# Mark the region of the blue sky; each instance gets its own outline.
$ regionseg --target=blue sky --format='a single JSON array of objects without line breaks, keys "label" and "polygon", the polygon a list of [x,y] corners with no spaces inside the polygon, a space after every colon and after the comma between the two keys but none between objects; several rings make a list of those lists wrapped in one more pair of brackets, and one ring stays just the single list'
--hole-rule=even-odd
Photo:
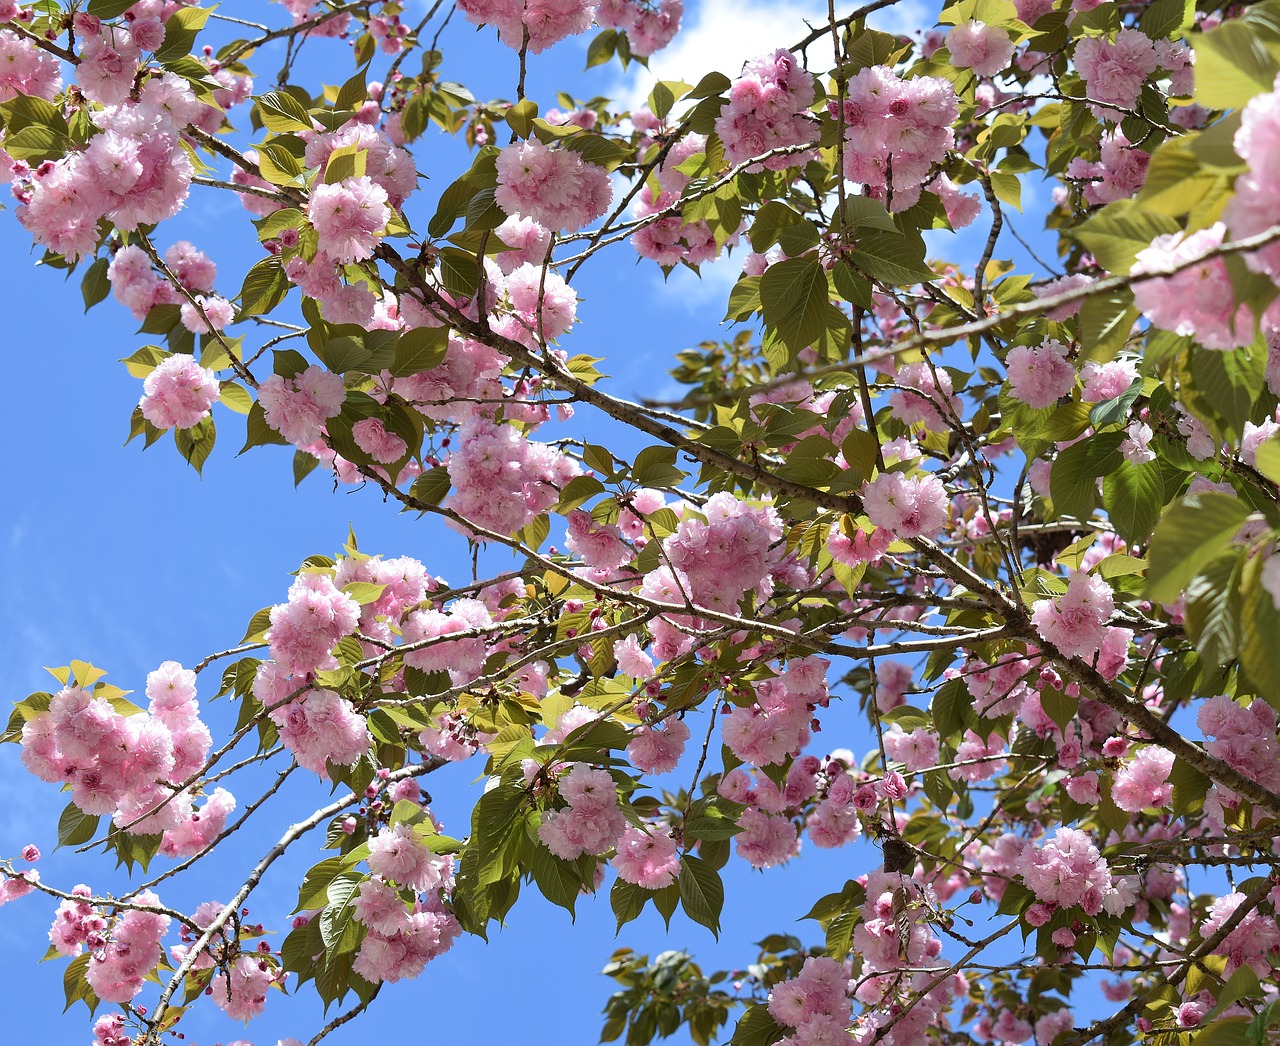
[{"label": "blue sky", "polygon": [[[235,644],[254,610],[283,600],[290,573],[308,553],[336,553],[352,524],[364,550],[421,557],[431,571],[453,579],[469,575],[464,542],[433,523],[398,514],[371,490],[334,489],[318,472],[295,491],[288,449],[269,447],[236,459],[244,430],[240,417],[218,407],[221,443],[199,478],[165,441],[144,453],[139,443],[124,446],[130,412],[142,390],[118,361],[148,340],[113,300],[82,314],[78,280],[40,267],[10,209],[0,217],[0,309],[8,318],[8,355],[15,373],[0,427],[12,474],[0,508],[0,694],[7,701],[53,684],[41,667],[83,658],[109,670],[111,682],[140,690],[146,673],[168,658],[190,665],[209,652]],[[793,865],[761,874],[733,864],[721,943],[678,913],[667,936],[652,908],[616,940],[607,896],[581,904],[576,925],[530,891],[490,944],[467,938],[414,982],[386,988],[371,1013],[328,1038],[337,1045],[418,1029],[429,1035],[484,1043],[518,1033],[528,1042],[594,1043],[612,982],[598,975],[614,947],[624,944],[652,954],[671,946],[695,952],[707,970],[749,963],[766,932],[790,932],[815,897],[879,862],[875,852],[859,847],[831,853],[809,850]],[[698,279],[681,271],[664,284],[660,271],[621,245],[612,260],[586,267],[579,283],[581,325],[564,347],[605,357],[613,388],[627,396],[664,394],[667,360],[674,351],[718,334],[723,298],[739,266],[733,259]],[[61,1046],[89,1041],[89,1024],[83,1007],[62,1016],[62,959],[39,966],[54,905],[33,896],[0,911],[0,947],[6,957],[0,999],[15,1038]],[[695,79],[714,66],[732,75],[743,58],[789,42],[803,31],[799,16],[817,17],[826,4],[689,2],[687,34],[655,66],[662,76]],[[24,773],[13,745],[0,750],[0,855],[34,841],[46,854],[39,871],[63,889],[83,880],[100,890],[125,888],[106,862],[54,851],[56,818],[66,799]],[[157,236],[162,248],[180,237],[192,240],[220,264],[219,290],[234,295],[244,271],[259,256],[238,203],[206,189]],[[179,908],[222,896],[291,820],[325,801],[325,790],[311,785],[284,793],[261,831],[161,897]],[[307,992],[292,1000],[273,995],[263,1016],[244,1029],[207,1004],[183,1023],[188,1041],[204,1045],[241,1038],[269,1046],[286,1034],[308,1039],[324,1020]],[[444,35],[447,75],[470,85],[479,97],[513,94],[516,56],[456,18]],[[623,80],[615,65],[579,77],[588,36],[561,45],[532,66],[530,95],[549,98],[571,81],[577,94],[646,93]],[[302,872],[322,855],[300,843],[251,901],[254,918],[285,929]],[[464,835],[476,770],[465,766],[428,784],[447,829]],[[421,143],[419,167],[430,175],[417,218],[466,161],[451,142],[433,135]],[[338,46],[319,41],[299,68],[298,82],[346,79],[349,60]],[[820,740],[829,748],[855,744],[855,709],[836,705]],[[205,709],[217,735],[230,710],[221,702]],[[565,434],[602,436],[581,413]],[[258,14],[262,6],[230,3],[223,13]],[[256,68],[271,75],[279,58],[264,52]],[[914,9],[904,4],[904,29]]]}]

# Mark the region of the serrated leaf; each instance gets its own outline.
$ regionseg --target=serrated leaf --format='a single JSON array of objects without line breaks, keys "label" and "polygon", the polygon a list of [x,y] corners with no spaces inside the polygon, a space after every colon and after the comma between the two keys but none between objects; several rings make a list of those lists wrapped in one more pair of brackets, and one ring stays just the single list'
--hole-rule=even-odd
[{"label": "serrated leaf", "polygon": [[57,829],[58,847],[75,846],[90,842],[97,830],[100,816],[86,814],[73,803],[68,803],[60,816]]},{"label": "serrated leaf", "polygon": [[1084,439],[1061,452],[1053,462],[1050,475],[1050,487],[1055,511],[1060,515],[1070,515],[1083,520],[1088,520],[1097,502],[1096,478],[1110,474],[1125,461],[1118,448],[1126,436],[1121,432],[1108,432]]},{"label": "serrated leaf", "polygon": [[720,913],[723,907],[724,897],[723,883],[718,873],[701,859],[687,854],[681,858],[681,869],[679,877],[679,887],[682,906],[691,919],[708,928],[718,938]]},{"label": "serrated leaf", "polygon": [[94,305],[105,299],[111,291],[110,282],[107,276],[109,264],[107,258],[98,258],[87,268],[81,282],[81,290],[86,312]]},{"label": "serrated leaf", "polygon": [[767,1006],[762,1004],[752,1004],[738,1022],[731,1040],[731,1046],[770,1046],[785,1037],[785,1031],[774,1019],[769,1012]]},{"label": "serrated leaf", "polygon": [[1103,481],[1103,503],[1109,518],[1122,538],[1131,546],[1145,542],[1159,518],[1164,501],[1164,487],[1161,467],[1158,460],[1136,464],[1123,460]]},{"label": "serrated leaf", "polygon": [[637,918],[652,895],[652,891],[647,891],[636,885],[617,878],[614,883],[610,893],[610,903],[616,919],[619,933],[623,926]]},{"label": "serrated leaf", "polygon": [[825,314],[830,306],[826,273],[815,258],[798,258],[781,261],[769,267],[761,277],[760,298],[765,322],[794,353],[807,347],[819,338],[825,328]]},{"label": "serrated leaf", "polygon": [[257,97],[255,101],[262,123],[269,130],[276,133],[286,133],[312,130],[312,120],[307,111],[292,95],[282,91],[271,91]]},{"label": "serrated leaf", "polygon": [[154,54],[155,59],[162,64],[185,57],[190,54],[194,42],[199,31],[207,22],[214,8],[204,9],[193,7],[184,7],[178,9],[165,23],[164,39],[161,46]]},{"label": "serrated leaf", "polygon": [[240,305],[238,314],[240,318],[268,313],[285,298],[291,286],[278,257],[271,256],[254,264],[247,273],[238,297]]},{"label": "serrated leaf", "polygon": [[1255,689],[1274,707],[1280,708],[1280,612],[1271,593],[1262,583],[1263,557],[1253,557],[1244,564],[1241,580],[1241,616],[1242,632],[1239,652],[1240,664]]},{"label": "serrated leaf", "polygon": [[1145,210],[1132,200],[1122,200],[1108,205],[1072,233],[1090,251],[1102,266],[1112,273],[1127,275],[1138,252],[1147,248],[1157,236],[1179,231],[1179,224],[1173,217]]},{"label": "serrated leaf", "polygon": [[1249,514],[1249,507],[1235,497],[1218,493],[1204,493],[1185,497],[1169,506],[1162,515],[1149,548],[1145,595],[1160,603],[1175,603],[1187,584],[1202,568],[1229,548],[1233,538]]}]

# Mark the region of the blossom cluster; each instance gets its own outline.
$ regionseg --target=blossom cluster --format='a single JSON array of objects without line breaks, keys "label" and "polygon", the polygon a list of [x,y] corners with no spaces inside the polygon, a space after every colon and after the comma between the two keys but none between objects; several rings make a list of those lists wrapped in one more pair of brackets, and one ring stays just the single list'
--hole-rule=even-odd
[{"label": "blossom cluster", "polygon": [[[715,130],[723,144],[726,158],[730,164],[739,164],[775,150],[807,146],[816,142],[818,131],[816,121],[808,111],[815,99],[814,78],[789,51],[781,49],[746,62],[742,76],[731,86],[728,104],[716,119]],[[766,169],[779,170],[803,164],[811,152],[796,148],[790,152],[765,158],[759,165]]]},{"label": "blossom cluster", "polygon": [[199,717],[194,674],[174,662],[166,662],[147,677],[148,712],[118,712],[109,699],[79,687],[66,686],[51,698],[49,708],[26,723],[22,732],[23,762],[39,779],[70,785],[72,802],[87,815],[111,815],[119,829],[136,834],[162,834],[162,850],[175,857],[198,853],[218,837],[236,801],[221,787],[213,791],[199,811],[194,806],[196,795],[185,786],[200,771],[211,743],[210,733]]},{"label": "blossom cluster", "polygon": [[[572,860],[582,856],[602,854],[619,842],[627,828],[627,821],[619,806],[616,787],[609,772],[576,762],[560,779],[558,786],[560,795],[567,805],[562,808],[544,812],[538,830],[538,837],[551,852],[561,859]],[[622,866],[628,869],[628,874],[662,876],[670,858],[659,834],[644,835],[645,842],[631,841],[629,854],[622,859]]]},{"label": "blossom cluster", "polygon": [[[207,106],[195,96],[187,82],[171,72],[146,80],[136,100],[128,97],[129,77],[98,81],[98,99],[107,105],[92,114],[97,130],[83,151],[75,151],[56,161],[48,161],[14,182],[18,219],[39,243],[73,261],[91,254],[99,243],[99,222],[105,218],[127,232],[172,217],[183,207],[195,169],[181,141],[181,132]],[[93,68],[91,58],[77,67],[81,89],[94,98],[94,82],[85,75]],[[124,93],[101,90],[108,84],[124,84]]]},{"label": "blossom cluster", "polygon": [[939,164],[956,142],[952,126],[958,115],[959,101],[951,84],[939,78],[926,76],[902,78],[887,66],[873,66],[861,70],[849,79],[842,117],[845,133],[843,160],[846,180],[864,185],[874,197],[885,200],[891,211],[902,211],[915,203],[935,164]]}]

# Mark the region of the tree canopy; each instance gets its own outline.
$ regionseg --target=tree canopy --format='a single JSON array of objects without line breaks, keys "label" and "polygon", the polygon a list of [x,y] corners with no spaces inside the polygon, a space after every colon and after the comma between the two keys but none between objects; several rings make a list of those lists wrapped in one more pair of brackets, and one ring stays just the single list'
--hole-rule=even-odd
[{"label": "tree canopy", "polygon": [[[85,308],[127,309],[141,330],[119,353],[139,388],[127,435],[202,472],[290,448],[280,481],[343,488],[420,520],[414,547],[367,549],[345,527],[325,550],[303,548],[271,607],[246,607],[244,634],[209,636],[198,664],[164,660],[142,679],[121,680],[69,652],[47,688],[16,701],[4,732],[42,797],[64,792],[56,843],[114,855],[128,876],[88,885],[42,879],[36,845],[0,859],[0,903],[47,904],[68,1004],[85,1003],[97,1046],[159,1046],[210,1005],[241,1022],[315,992],[328,1021],[281,1042],[315,1044],[448,955],[458,937],[498,932],[529,892],[565,909],[607,903],[621,932],[648,907],[715,932],[734,903],[730,863],[762,871],[847,846],[847,873],[807,899],[807,924],[779,927],[732,971],[705,972],[694,954],[598,950],[613,980],[600,1040],[775,1043],[1259,1046],[1280,1040],[1280,885],[1280,409],[1280,1],[956,0],[906,36],[882,28],[895,0],[828,9],[738,68],[692,68],[653,82],[644,101],[533,92],[537,69],[578,45],[591,78],[645,66],[681,32],[682,0],[441,0],[201,7],[172,0],[0,3],[0,166],[26,246],[79,283]],[[659,348],[673,368],[633,399],[608,377],[618,331],[660,329],[622,290],[636,268],[724,273],[723,320]],[[238,268],[173,232],[181,214],[232,201],[223,235],[260,251]],[[445,31],[465,20],[508,85],[504,97],[476,98]],[[264,927],[247,905],[300,852],[310,854],[290,922]],[[471,795],[469,819],[447,823],[431,810],[437,785]],[[578,307],[613,280],[608,326],[581,324]],[[432,550],[452,542],[470,559],[443,577]],[[859,730],[823,731],[835,707],[856,710]]]}]

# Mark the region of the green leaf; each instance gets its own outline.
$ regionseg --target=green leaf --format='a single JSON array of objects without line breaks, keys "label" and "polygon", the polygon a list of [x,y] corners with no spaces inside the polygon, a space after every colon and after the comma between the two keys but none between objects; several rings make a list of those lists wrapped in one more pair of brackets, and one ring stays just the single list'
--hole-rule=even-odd
[{"label": "green leaf", "polygon": [[299,898],[294,913],[322,908],[328,903],[328,886],[341,874],[349,870],[351,863],[346,855],[337,855],[320,861],[307,872],[299,889]]},{"label": "green leaf", "polygon": [[677,451],[671,446],[654,446],[646,448],[638,453],[631,467],[631,475],[634,480],[646,487],[669,486],[679,484],[688,474],[676,467]]},{"label": "green leaf", "polygon": [[1172,217],[1145,210],[1132,200],[1122,200],[1108,205],[1072,233],[1094,256],[1102,266],[1112,273],[1127,275],[1138,252],[1148,247],[1157,236],[1179,231],[1179,223]]},{"label": "green leaf", "polygon": [[784,1037],[785,1031],[774,1019],[765,1004],[752,1004],[738,1022],[731,1040],[731,1046],[770,1046]]},{"label": "green leaf", "polygon": [[1238,1017],[1216,1018],[1204,1028],[1197,1031],[1190,1041],[1190,1046],[1249,1046],[1248,1029],[1250,1025],[1250,1018],[1246,1016]]},{"label": "green leaf", "polygon": [[475,255],[455,247],[447,247],[441,252],[440,261],[442,280],[447,290],[451,293],[467,297],[475,296],[478,286],[478,262]]},{"label": "green leaf", "polygon": [[750,228],[749,237],[754,251],[762,253],[775,244],[783,230],[805,220],[802,216],[786,204],[776,201],[769,201],[760,208]]},{"label": "green leaf", "polygon": [[92,1013],[96,1010],[99,1000],[88,984],[86,974],[91,954],[87,953],[74,958],[64,972],[63,980],[66,1003],[64,1009],[64,1013],[77,1001],[83,1001]]},{"label": "green leaf", "polygon": [[935,693],[932,699],[930,708],[935,728],[943,740],[956,736],[962,733],[973,714],[972,708],[973,700],[961,679],[952,679],[943,684]]},{"label": "green leaf", "polygon": [[1243,559],[1243,549],[1238,554],[1221,556],[1211,562],[1187,584],[1185,625],[1203,661],[1216,666],[1228,665],[1236,659],[1241,637],[1241,602],[1239,586],[1239,574]]},{"label": "green leaf", "polygon": [[616,919],[618,932],[625,925],[638,917],[648,900],[653,896],[652,892],[619,878],[615,880],[610,892],[610,903]]},{"label": "green leaf", "polygon": [[6,136],[4,146],[6,150],[13,158],[25,161],[32,166],[37,166],[45,160],[60,158],[67,150],[71,143],[68,137],[54,129],[32,123]]},{"label": "green leaf", "polygon": [[368,95],[366,80],[367,67],[363,67],[345,82],[338,92],[334,106],[335,110],[344,111],[353,111],[362,106]]},{"label": "green leaf", "polygon": [[1225,181],[1217,170],[1205,168],[1196,152],[1194,139],[1176,138],[1165,142],[1154,154],[1150,163],[1146,180],[1137,198],[1140,205],[1151,211],[1178,217],[1184,216],[1200,205],[1211,192],[1225,187]]},{"label": "green leaf", "polygon": [[1042,706],[1051,719],[1065,732],[1068,726],[1076,716],[1079,706],[1079,700],[1068,695],[1064,692],[1052,687],[1045,687],[1041,692],[1041,700]]},{"label": "green leaf", "polygon": [[723,884],[718,873],[700,858],[686,854],[681,859],[681,869],[679,877],[679,888],[682,905],[691,919],[708,928],[718,938],[720,913],[724,902]]},{"label": "green leaf", "polygon": [[1053,463],[1050,475],[1050,487],[1054,508],[1058,515],[1070,515],[1082,520],[1089,519],[1097,502],[1096,479],[1114,471],[1125,460],[1118,449],[1126,435],[1120,432],[1108,432],[1081,440],[1060,453]]},{"label": "green leaf", "polygon": [[688,97],[695,99],[701,99],[722,94],[731,87],[732,81],[725,75],[717,71],[713,71],[704,75],[688,93]]},{"label": "green leaf", "polygon": [[527,139],[532,131],[533,127],[533,121],[537,118],[539,110],[537,104],[530,99],[526,98],[510,107],[505,114],[505,120],[518,137]]},{"label": "green leaf", "polygon": [[405,331],[396,342],[393,363],[389,369],[394,376],[401,377],[435,369],[445,359],[448,343],[448,329],[443,327],[421,327]]},{"label": "green leaf", "polygon": [[326,162],[324,169],[324,183],[329,184],[337,184],[349,178],[364,177],[367,169],[368,151],[356,145],[345,145],[332,150]]},{"label": "green leaf", "polygon": [[1213,409],[1227,437],[1238,438],[1243,433],[1243,424],[1251,418],[1253,404],[1265,386],[1266,351],[1259,351],[1258,346],[1249,346],[1227,352],[1197,348],[1192,351],[1191,368],[1196,390]]},{"label": "green leaf", "polygon": [[276,133],[286,133],[312,130],[312,120],[307,111],[292,95],[282,91],[271,91],[257,97],[255,101],[260,118],[264,126],[269,130]]},{"label": "green leaf", "polygon": [[436,466],[416,478],[411,486],[410,493],[411,498],[424,504],[439,505],[447,495],[451,486],[451,481],[447,468]]},{"label": "green leaf", "polygon": [[1144,381],[1140,378],[1136,378],[1124,393],[1112,399],[1097,403],[1089,410],[1089,423],[1096,429],[1122,422],[1128,415],[1130,409],[1142,390]]},{"label": "green leaf", "polygon": [[118,17],[131,7],[136,0],[90,0],[87,10],[88,13],[104,21],[108,21]]},{"label": "green leaf", "polygon": [[846,197],[843,213],[844,220],[847,225],[857,228],[879,229],[891,233],[899,233],[900,231],[894,218],[880,201],[866,196],[857,195]]},{"label": "green leaf", "polygon": [[1241,666],[1258,693],[1276,708],[1280,708],[1280,612],[1271,593],[1263,586],[1261,576],[1265,560],[1260,556],[1254,556],[1244,564],[1241,582],[1241,604],[1242,640],[1239,653]]},{"label": "green leaf", "polygon": [[539,843],[533,846],[530,862],[530,871],[539,890],[548,900],[573,914],[575,902],[581,893],[583,885],[582,875],[576,863],[560,859]]},{"label": "green leaf", "polygon": [[303,171],[302,163],[290,151],[277,141],[270,140],[256,146],[258,157],[258,168],[263,178],[273,184],[284,186],[297,184]]},{"label": "green leaf", "polygon": [[1021,183],[1017,174],[998,170],[992,171],[989,175],[993,192],[1000,201],[1014,207],[1017,211],[1022,211],[1021,196]]},{"label": "green leaf", "polygon": [[690,90],[690,85],[679,81],[659,81],[651,91],[648,100],[648,106],[657,118],[663,120],[670,111],[676,101]]},{"label": "green leaf", "polygon": [[246,425],[247,429],[246,442],[239,453],[242,454],[254,446],[274,444],[287,445],[288,441],[277,431],[266,422],[265,411],[260,402],[255,401],[246,419]]},{"label": "green leaf", "polygon": [[826,273],[816,259],[811,257],[784,260],[769,267],[761,277],[760,298],[766,325],[775,330],[782,342],[794,353],[809,346],[820,337],[825,328],[826,311],[830,308]]},{"label": "green leaf", "polygon": [[1249,19],[1243,17],[1226,21],[1209,32],[1195,35],[1194,44],[1196,70],[1195,101],[1209,109],[1234,109],[1243,105],[1256,95],[1270,91],[1280,64],[1277,58],[1275,41],[1263,39]]},{"label": "green leaf", "polygon": [[1133,303],[1133,295],[1129,289],[1125,288],[1101,295],[1093,295],[1082,302],[1079,319],[1082,359],[1087,360],[1107,361],[1113,358],[1124,345],[1139,314]]},{"label": "green leaf", "polygon": [[1142,14],[1138,26],[1144,34],[1153,40],[1158,40],[1181,37],[1183,31],[1195,24],[1195,0],[1155,0]]},{"label": "green leaf", "polygon": [[602,31],[593,39],[588,49],[587,56],[586,69],[608,62],[616,52],[618,33],[616,29],[609,28]]},{"label": "green leaf", "polygon": [[1126,460],[1105,477],[1103,487],[1103,503],[1109,518],[1122,538],[1131,546],[1144,542],[1158,521],[1164,502],[1164,490],[1161,466],[1157,460],[1136,465]]},{"label": "green leaf", "polygon": [[326,893],[327,903],[320,916],[320,933],[327,952],[340,954],[354,951],[362,937],[361,926],[355,918],[355,901],[359,891],[360,884],[368,879],[367,875],[353,871],[340,874],[328,885]]},{"label": "green leaf", "polygon": [[1188,583],[1203,567],[1229,549],[1232,539],[1249,515],[1249,507],[1237,498],[1219,493],[1205,493],[1184,497],[1165,510],[1157,527],[1149,549],[1145,594],[1158,603],[1174,603]]},{"label": "green leaf", "polygon": [[859,235],[852,261],[875,280],[886,284],[908,286],[919,282],[939,279],[938,275],[925,264],[925,246],[922,238],[885,232],[874,229]]},{"label": "green leaf", "polygon": [[216,425],[211,417],[206,417],[189,429],[173,429],[175,444],[182,456],[198,473],[202,472],[203,465],[211,453],[216,441]]},{"label": "green leaf", "polygon": [[291,285],[277,256],[270,256],[254,264],[247,273],[238,297],[240,303],[239,318],[269,313],[285,298]]},{"label": "green leaf", "polygon": [[99,821],[99,816],[85,814],[73,803],[69,803],[63,811],[59,819],[57,834],[58,840],[58,848],[65,846],[77,846],[88,842],[94,837]]},{"label": "green leaf", "polygon": [[1280,435],[1275,435],[1258,446],[1255,453],[1255,469],[1273,483],[1280,485]]},{"label": "green leaf", "polygon": [[199,30],[203,28],[213,10],[193,7],[184,7],[178,9],[165,23],[164,39],[161,46],[154,54],[155,59],[162,64],[189,56]]},{"label": "green leaf", "polygon": [[110,292],[110,282],[106,275],[109,265],[107,258],[98,258],[87,269],[81,283],[81,289],[86,313],[94,305],[105,299]]}]

